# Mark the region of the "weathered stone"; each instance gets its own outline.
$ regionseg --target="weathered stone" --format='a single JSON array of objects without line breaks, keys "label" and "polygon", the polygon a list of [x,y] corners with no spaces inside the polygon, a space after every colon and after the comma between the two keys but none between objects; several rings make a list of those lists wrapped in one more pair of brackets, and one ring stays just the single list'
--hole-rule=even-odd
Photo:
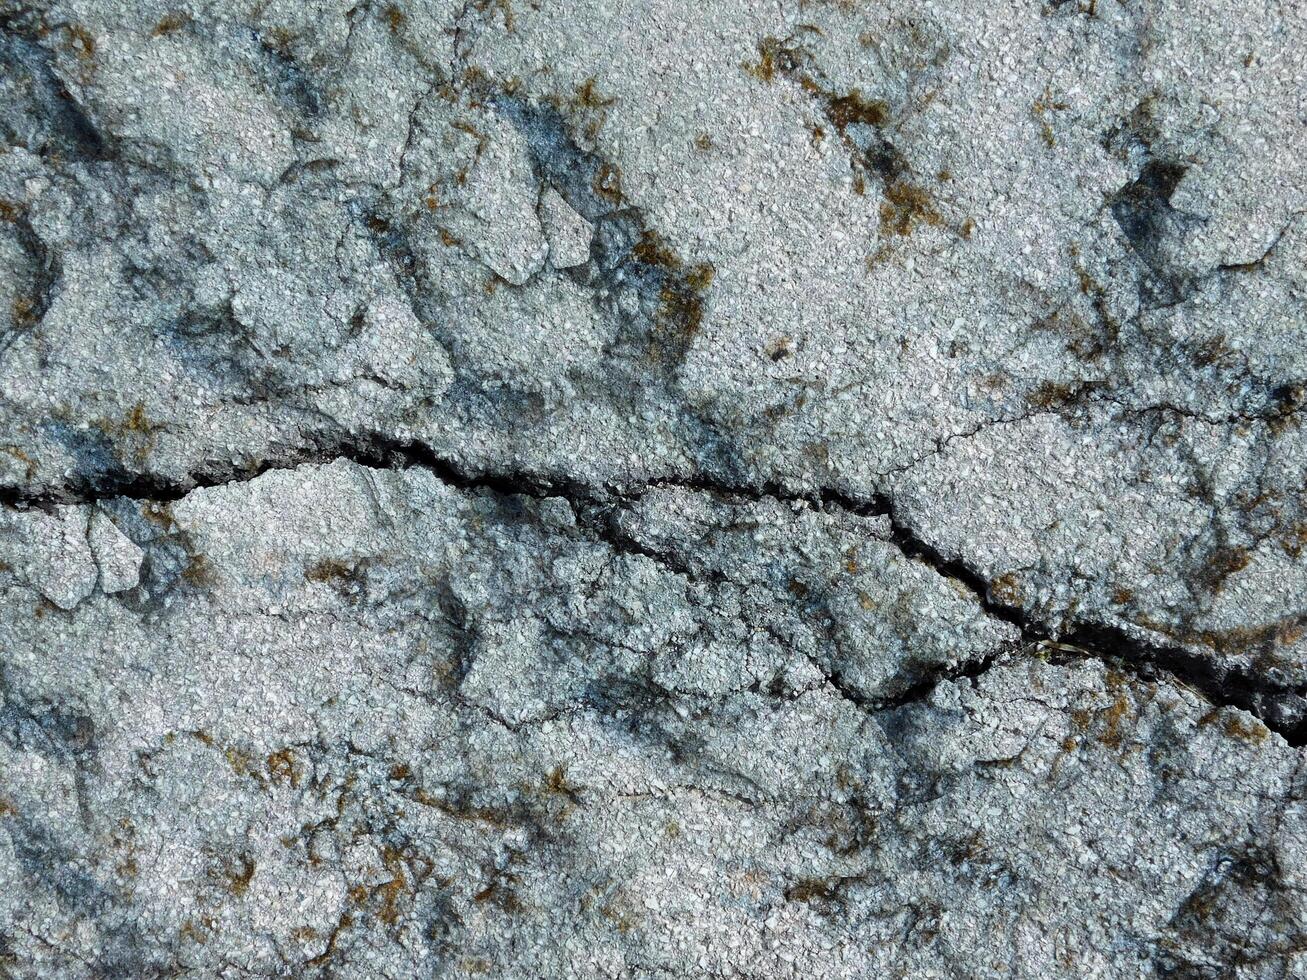
[{"label": "weathered stone", "polygon": [[1211,0],[889,3],[486,2],[0,0],[0,883],[0,973],[36,977],[195,975],[598,977],[1159,976],[1273,978],[1307,975],[1303,745],[1307,740],[1307,447],[1300,424],[1307,367],[1307,191],[1301,84],[1307,25],[1301,6]]}]

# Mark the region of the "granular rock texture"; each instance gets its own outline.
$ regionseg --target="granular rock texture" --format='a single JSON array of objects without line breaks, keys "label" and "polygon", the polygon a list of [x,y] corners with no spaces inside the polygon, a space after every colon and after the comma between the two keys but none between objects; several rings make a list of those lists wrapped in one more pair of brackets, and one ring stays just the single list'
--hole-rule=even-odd
[{"label": "granular rock texture", "polygon": [[1307,174],[1307,6],[1288,0],[712,0],[0,0],[0,975],[19,977],[1307,977]]}]

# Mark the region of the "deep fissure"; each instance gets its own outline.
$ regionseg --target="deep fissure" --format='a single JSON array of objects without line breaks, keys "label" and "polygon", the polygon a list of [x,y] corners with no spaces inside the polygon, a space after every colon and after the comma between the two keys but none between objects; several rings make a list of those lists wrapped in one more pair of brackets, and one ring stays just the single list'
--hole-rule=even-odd
[{"label": "deep fissure", "polygon": [[[1247,710],[1293,746],[1307,745],[1307,701],[1301,688],[1281,685],[1241,665],[1217,662],[1179,646],[1146,639],[1109,624],[1078,622],[1064,632],[1032,619],[1024,609],[996,600],[986,578],[959,557],[947,556],[916,533],[898,516],[892,501],[881,493],[862,498],[831,487],[798,494],[778,483],[731,484],[702,473],[686,477],[662,477],[629,485],[589,483],[553,474],[506,471],[469,472],[424,444],[369,432],[331,446],[312,446],[245,466],[227,462],[179,479],[126,471],[69,478],[64,488],[33,492],[14,486],[0,488],[0,504],[14,508],[50,508],[62,504],[83,505],[120,497],[162,503],[180,500],[195,490],[246,482],[273,471],[346,460],[374,469],[425,469],[449,486],[469,492],[565,498],[579,511],[599,509],[606,514],[657,487],[673,487],[739,501],[776,500],[889,520],[890,540],[901,553],[959,584],[974,597],[986,614],[1017,627],[1023,649],[1052,644],[1062,659],[1095,659],[1149,681],[1168,676],[1218,706]],[[890,710],[921,700],[943,680],[974,679],[1006,659],[995,655],[947,669],[932,671],[896,697],[874,704],[874,710]],[[639,553],[683,572],[665,556],[639,544],[606,519],[585,521],[587,530],[620,552]],[[829,683],[843,693],[838,670],[828,675]],[[865,698],[855,698],[860,706],[872,708]]]}]

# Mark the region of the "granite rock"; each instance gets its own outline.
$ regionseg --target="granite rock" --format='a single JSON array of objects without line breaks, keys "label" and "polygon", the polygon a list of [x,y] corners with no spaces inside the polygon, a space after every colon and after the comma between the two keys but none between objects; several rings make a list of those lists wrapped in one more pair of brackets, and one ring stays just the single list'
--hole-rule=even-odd
[{"label": "granite rock", "polygon": [[1307,975],[1303,744],[1307,742],[1307,181],[1302,89],[1307,9],[1287,2],[1064,0],[931,3],[468,0],[0,0],[0,883],[0,969],[15,976],[1151,976],[1275,978]]}]

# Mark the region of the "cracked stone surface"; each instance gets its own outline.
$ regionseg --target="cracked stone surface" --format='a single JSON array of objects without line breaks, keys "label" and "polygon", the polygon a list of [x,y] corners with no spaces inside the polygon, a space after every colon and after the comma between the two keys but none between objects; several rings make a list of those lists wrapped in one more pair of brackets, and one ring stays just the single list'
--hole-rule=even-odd
[{"label": "cracked stone surface", "polygon": [[784,1],[584,0],[0,0],[0,975],[20,977],[1307,977],[1307,260],[1307,7],[1285,0]]}]

